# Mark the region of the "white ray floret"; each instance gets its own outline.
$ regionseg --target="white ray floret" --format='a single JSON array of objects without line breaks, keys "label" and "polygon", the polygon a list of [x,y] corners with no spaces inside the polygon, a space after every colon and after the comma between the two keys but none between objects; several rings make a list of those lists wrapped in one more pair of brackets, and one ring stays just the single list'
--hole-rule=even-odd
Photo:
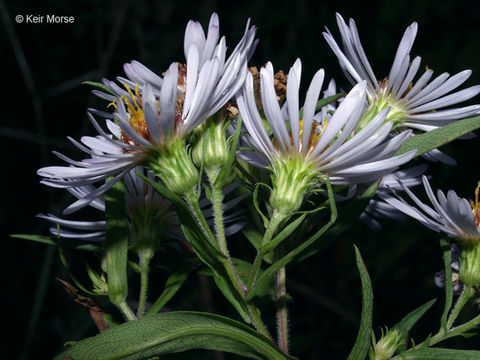
[{"label": "white ray floret", "polygon": [[[403,185],[409,188],[423,184],[422,182],[421,176],[426,172],[428,165],[422,164],[406,169],[398,170],[382,177],[375,195],[381,198],[389,195],[392,190],[397,191],[403,191]],[[387,203],[376,198],[374,198],[369,203],[360,217],[361,220],[373,230],[379,230],[383,227],[378,220],[387,218],[391,218],[400,221],[406,220],[406,216],[395,207]],[[397,181],[400,180],[401,184]]]},{"label": "white ray floret", "polygon": [[[180,220],[169,201],[163,198],[149,185],[144,182],[136,173],[141,173],[154,181],[153,173],[147,173],[145,168],[136,167],[124,175],[125,193],[125,200],[126,212],[131,220],[137,210],[140,215],[148,213],[145,209],[155,209],[154,213],[159,217],[166,226],[163,235],[166,240],[184,240]],[[48,229],[50,234],[56,237],[88,241],[101,241],[105,239],[105,220],[89,221],[70,220],[58,217],[52,214],[39,214],[36,216],[56,225]],[[241,212],[234,210],[237,204],[246,197],[241,196],[231,199],[223,204],[225,227],[226,235],[231,235],[241,230],[245,224]],[[67,188],[67,190],[80,200],[95,192],[96,188],[91,185],[81,187]],[[207,220],[212,226],[214,222],[210,200],[205,198],[200,201],[200,205]],[[100,217],[104,219],[105,205],[104,194],[96,196],[94,200],[89,203],[90,206],[102,212]],[[225,197],[237,188],[239,184],[232,184],[223,190]]]},{"label": "white ray floret", "polygon": [[436,197],[425,175],[422,179],[425,190],[431,205],[425,204],[404,185],[401,186],[415,205],[409,204],[406,200],[399,196],[384,196],[383,199],[389,204],[393,206],[407,215],[415,219],[432,230],[445,233],[451,237],[461,240],[480,240],[480,233],[474,216],[474,212],[471,205],[466,199],[458,197],[455,191],[451,190],[445,195],[443,191],[438,190]]}]

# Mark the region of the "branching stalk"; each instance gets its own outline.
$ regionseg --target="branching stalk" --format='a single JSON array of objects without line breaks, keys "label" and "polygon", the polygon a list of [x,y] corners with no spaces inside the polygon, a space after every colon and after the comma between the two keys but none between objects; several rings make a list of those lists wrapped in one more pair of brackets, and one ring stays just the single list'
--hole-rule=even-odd
[{"label": "branching stalk", "polygon": [[278,212],[274,212],[265,232],[264,236],[260,245],[260,247],[257,251],[256,257],[252,266],[249,278],[247,285],[247,293],[252,289],[258,276],[258,275],[263,258],[265,254],[262,250],[263,245],[271,241],[278,228],[281,223],[285,218],[284,214]]}]

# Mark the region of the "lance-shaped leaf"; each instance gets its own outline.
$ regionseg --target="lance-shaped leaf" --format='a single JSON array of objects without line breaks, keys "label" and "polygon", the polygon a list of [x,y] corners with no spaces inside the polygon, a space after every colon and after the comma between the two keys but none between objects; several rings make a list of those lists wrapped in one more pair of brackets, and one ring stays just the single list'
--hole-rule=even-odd
[{"label": "lance-shaped leaf", "polygon": [[147,314],[154,314],[160,311],[165,305],[178,291],[184,283],[188,277],[193,268],[188,268],[184,270],[179,270],[172,273],[168,278],[165,284],[163,291],[152,306],[148,311]]},{"label": "lance-shaped leaf", "polygon": [[295,263],[298,263],[322,250],[337,239],[355,223],[352,219],[358,219],[367,206],[370,201],[376,193],[378,186],[378,182],[376,182],[369,186],[353,203],[353,204],[343,209],[341,218],[332,226],[328,230],[319,241],[316,241],[309,246],[302,254],[302,255],[295,260]]},{"label": "lance-shaped leaf", "polygon": [[408,333],[415,324],[433,305],[436,301],[436,299],[433,299],[422,305],[405,316],[400,322],[392,327],[398,329],[403,332]]},{"label": "lance-shaped leaf", "polygon": [[453,285],[451,279],[452,279],[451,250],[451,246],[450,242],[446,239],[442,238],[440,241],[440,245],[443,253],[444,265],[445,291],[445,303],[441,319],[441,328],[446,332],[446,326],[448,314],[452,306],[453,298]]},{"label": "lance-shaped leaf", "polygon": [[170,312],[151,315],[147,315],[140,319],[111,328],[96,336],[82,340],[57,356],[54,360],[72,359],[77,360],[118,360],[133,360],[148,359],[162,354],[175,353],[195,349],[203,349],[229,352],[251,359],[279,360],[296,359],[281,351],[277,346],[244,324],[225,317],[213,314],[197,312]]},{"label": "lance-shaped leaf", "polygon": [[414,136],[406,140],[397,152],[396,155],[402,154],[414,149],[418,150],[416,157],[436,148],[440,147],[460,137],[480,128],[480,116],[469,118],[457,121],[450,124],[425,133],[423,134]]},{"label": "lance-shaped leaf", "polygon": [[370,342],[372,331],[373,294],[370,278],[358,248],[355,245],[356,260],[357,266],[360,276],[362,287],[362,312],[360,326],[355,343],[347,359],[348,360],[363,360],[367,355],[370,346]]},{"label": "lance-shaped leaf", "polygon": [[[405,316],[400,322],[393,326],[393,329],[398,329],[401,333],[402,338],[406,338],[409,332],[416,322],[421,319],[426,312],[431,308],[436,301],[436,299],[433,299],[428,302],[422,305]],[[401,343],[397,351],[399,352],[406,350],[407,344],[406,341]]]},{"label": "lance-shaped leaf", "polygon": [[110,189],[106,192],[105,197],[106,230],[105,249],[106,269],[108,281],[108,295],[111,302],[117,304],[123,303],[127,297],[128,291],[127,266],[128,250],[128,237],[129,231],[125,203],[125,190],[123,182],[119,181]]}]

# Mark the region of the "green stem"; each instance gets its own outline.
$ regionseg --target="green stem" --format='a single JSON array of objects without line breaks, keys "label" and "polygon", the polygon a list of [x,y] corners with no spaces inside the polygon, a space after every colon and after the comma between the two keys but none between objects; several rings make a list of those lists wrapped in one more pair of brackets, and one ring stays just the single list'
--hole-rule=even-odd
[{"label": "green stem", "polygon": [[449,330],[447,334],[444,337],[437,341],[438,342],[442,341],[448,338],[456,336],[468,331],[476,327],[480,324],[480,315],[473,319],[463,324]]},{"label": "green stem", "polygon": [[464,285],[464,288],[459,298],[458,298],[454,308],[451,313],[447,321],[446,325],[446,329],[449,330],[460,313],[463,308],[467,303],[474,295],[475,294],[475,290],[471,287]]},{"label": "green stem", "polygon": [[[198,203],[197,195],[192,191],[184,195],[193,213],[203,230],[206,236],[215,247],[220,249],[225,258],[221,260],[231,282],[239,294],[244,298],[245,292],[244,283],[241,281],[228,253],[223,231],[223,245],[219,245],[209,226],[204,216]],[[216,224],[222,222],[221,228],[223,229],[223,219],[222,214],[221,201],[216,200],[217,206],[214,205],[215,219]],[[221,199],[223,199],[223,194],[220,189]],[[226,253],[221,247],[224,246]],[[216,196],[219,196],[217,191]]]},{"label": "green stem", "polygon": [[225,257],[227,259],[226,270],[237,291],[244,297],[245,291],[245,286],[239,275],[237,270],[234,265],[228,250],[224,227],[223,212],[222,205],[224,197],[221,187],[213,183],[218,174],[213,177],[210,177],[210,173],[207,169],[207,173],[211,184],[211,193],[216,233],[216,239],[221,252]]},{"label": "green stem", "polygon": [[286,216],[282,213],[275,211],[274,212],[266,230],[259,249],[257,250],[257,254],[251,269],[249,279],[247,285],[247,293],[252,289],[258,276],[258,272],[259,272],[262,261],[265,254],[262,250],[263,245],[271,241],[272,238],[279,226]]},{"label": "green stem", "polygon": [[128,321],[132,321],[137,319],[134,313],[125,301],[124,301],[117,304],[116,304]]},{"label": "green stem", "polygon": [[144,315],[146,299],[147,299],[148,284],[149,266],[153,253],[149,250],[144,251],[139,251],[139,261],[141,281],[140,289],[139,302],[137,314],[138,319]]},{"label": "green stem", "polygon": [[217,248],[215,238],[205,218],[199,205],[197,195],[193,189],[184,195],[186,201],[190,209],[203,231],[206,236],[213,245]]},{"label": "green stem", "polygon": [[[212,183],[212,179],[210,179],[211,184],[211,192],[215,223],[216,234],[216,238],[221,251],[227,258],[230,258],[227,246],[223,218],[223,212],[222,205],[224,197],[222,190],[219,186],[217,186]],[[209,172],[206,173],[209,174]]]},{"label": "green stem", "polygon": [[281,267],[278,271],[275,277],[275,292],[276,308],[277,330],[277,341],[279,346],[284,352],[288,354],[289,349],[288,330],[288,316],[286,298],[286,272],[285,267]]}]

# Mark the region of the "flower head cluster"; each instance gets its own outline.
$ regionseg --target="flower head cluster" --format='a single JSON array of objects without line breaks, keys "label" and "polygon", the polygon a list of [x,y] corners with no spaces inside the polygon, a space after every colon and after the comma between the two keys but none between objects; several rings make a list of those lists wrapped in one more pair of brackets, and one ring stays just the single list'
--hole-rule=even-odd
[{"label": "flower head cluster", "polygon": [[431,81],[433,70],[428,69],[414,82],[416,76],[420,68],[421,59],[418,55],[411,61],[410,52],[417,33],[418,26],[416,22],[412,23],[406,30],[399,44],[388,78],[378,82],[362,46],[356,25],[352,18],[347,26],[341,15],[337,13],[337,23],[342,37],[343,51],[328,30],[323,35],[337,57],[344,72],[348,79],[354,84],[366,81],[369,107],[359,126],[364,126],[376,114],[387,106],[392,107],[386,120],[395,122],[395,127],[404,126],[429,131],[459,119],[472,116],[480,111],[480,104],[456,108],[447,107],[470,99],[480,93],[480,86],[474,86],[451,93],[455,89],[464,83],[471,74],[471,70],[466,70],[450,77],[449,73],[443,73]]},{"label": "flower head cluster", "polygon": [[[357,132],[355,131],[364,109],[366,86],[364,81],[356,85],[348,94],[330,118],[326,117],[318,122],[314,120],[316,107],[324,79],[324,70],[320,70],[315,74],[307,92],[302,112],[299,107],[299,92],[301,73],[301,63],[298,59],[289,71],[286,92],[286,99],[283,105],[279,104],[275,90],[273,66],[269,62],[260,72],[260,87],[262,104],[266,119],[273,134],[271,139],[256,105],[252,75],[249,74],[242,92],[237,98],[239,109],[255,150],[271,165],[274,188],[270,201],[284,207],[297,210],[303,197],[314,185],[328,176],[333,184],[348,184],[372,181],[393,170],[413,157],[415,151],[398,156],[393,156],[410,133],[405,132],[391,139],[387,139],[393,124],[384,122],[389,109],[382,110],[369,125]],[[252,160],[258,160],[258,156],[253,155]]]},{"label": "flower head cluster", "polygon": [[[85,205],[103,193],[131,169],[138,165],[148,164],[171,190],[181,194],[194,186],[198,180],[198,174],[185,147],[185,138],[192,130],[227,104],[243,84],[247,70],[247,61],[256,46],[255,36],[256,28],[247,26],[243,37],[227,59],[226,54],[226,43],[224,37],[219,40],[218,15],[212,14],[206,37],[200,23],[189,21],[186,29],[184,46],[187,63],[183,65],[172,63],[162,78],[135,60],[124,67],[127,78],[117,78],[122,87],[111,81],[104,80],[105,91],[94,91],[97,95],[110,102],[115,109],[113,116],[117,124],[110,120],[111,116],[103,112],[92,110],[87,114],[99,134],[95,137],[85,137],[81,139],[82,143],[69,139],[79,148],[91,157],[80,161],[74,161],[61,154],[55,154],[71,166],[53,166],[42,168],[37,173],[44,178],[42,182],[47,185],[57,187],[81,187],[105,180],[111,176],[115,177],[65,210],[67,214]],[[102,128],[95,119],[92,112],[106,117],[107,132]]]}]

